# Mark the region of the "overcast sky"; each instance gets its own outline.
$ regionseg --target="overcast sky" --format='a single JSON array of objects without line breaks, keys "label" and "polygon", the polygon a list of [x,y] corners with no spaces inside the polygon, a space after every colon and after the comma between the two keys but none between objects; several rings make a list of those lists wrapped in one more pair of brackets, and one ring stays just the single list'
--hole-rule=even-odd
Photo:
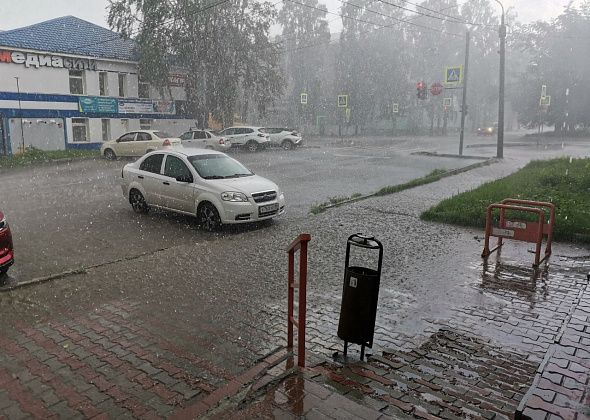
[{"label": "overcast sky", "polygon": [[[78,17],[106,27],[106,13],[105,8],[108,3],[108,0],[20,0],[16,1],[0,0],[0,30],[12,29],[36,23],[46,20],[66,15],[73,15]],[[570,0],[503,0],[504,7],[514,6],[521,21],[526,22],[549,19],[558,15]],[[337,0],[319,0],[327,5],[330,11],[337,12],[341,3]],[[331,15],[328,20],[336,19],[332,24],[332,32],[339,31],[338,17]],[[465,0],[459,0],[460,4]]]}]

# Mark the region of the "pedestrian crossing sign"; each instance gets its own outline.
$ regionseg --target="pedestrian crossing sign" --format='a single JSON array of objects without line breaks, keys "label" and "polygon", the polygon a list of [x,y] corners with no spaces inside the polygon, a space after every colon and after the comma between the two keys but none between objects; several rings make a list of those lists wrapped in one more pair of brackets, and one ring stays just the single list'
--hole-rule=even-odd
[{"label": "pedestrian crossing sign", "polygon": [[348,106],[348,95],[338,95],[338,107],[345,108],[349,107]]},{"label": "pedestrian crossing sign", "polygon": [[306,104],[308,103],[308,97],[307,93],[301,93],[300,96],[300,103],[305,105]]},{"label": "pedestrian crossing sign", "polygon": [[463,74],[463,67],[461,66],[452,66],[450,67],[446,67],[445,70],[445,84],[450,85],[457,85],[461,83],[462,82]]}]

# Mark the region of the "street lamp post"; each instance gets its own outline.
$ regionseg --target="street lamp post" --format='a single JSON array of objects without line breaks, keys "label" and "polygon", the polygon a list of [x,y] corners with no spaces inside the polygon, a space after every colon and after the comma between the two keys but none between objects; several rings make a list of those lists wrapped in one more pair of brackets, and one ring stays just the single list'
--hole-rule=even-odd
[{"label": "street lamp post", "polygon": [[16,81],[18,98],[19,109],[20,119],[21,139],[22,141],[22,153],[26,152],[25,151],[25,142],[23,126],[23,121],[20,94],[19,77],[15,77]]},{"label": "street lamp post", "polygon": [[505,14],[504,8],[502,4],[499,0],[495,0],[501,7],[502,11],[500,29],[499,27],[500,49],[500,59],[499,82],[499,94],[498,117],[497,146],[497,158],[503,158],[504,128],[504,101],[505,91],[504,93],[505,85],[505,41],[506,37]]}]

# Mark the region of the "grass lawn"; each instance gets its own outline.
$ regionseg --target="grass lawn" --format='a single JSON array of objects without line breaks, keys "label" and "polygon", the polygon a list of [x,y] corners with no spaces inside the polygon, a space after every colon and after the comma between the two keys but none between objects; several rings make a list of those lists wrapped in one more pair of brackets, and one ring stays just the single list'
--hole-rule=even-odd
[{"label": "grass lawn", "polygon": [[5,168],[10,168],[34,165],[40,163],[49,162],[62,159],[90,157],[94,156],[98,157],[100,155],[98,150],[69,150],[47,151],[36,149],[27,149],[24,154],[20,154],[8,156],[0,156],[0,169]]},{"label": "grass lawn", "polygon": [[505,178],[485,184],[476,189],[445,200],[422,214],[421,219],[474,227],[485,228],[485,215],[487,206],[507,198],[511,198],[550,202],[556,205],[556,218],[554,236],[555,240],[590,243],[590,158],[579,159],[562,158],[545,161],[533,161],[517,172]]}]

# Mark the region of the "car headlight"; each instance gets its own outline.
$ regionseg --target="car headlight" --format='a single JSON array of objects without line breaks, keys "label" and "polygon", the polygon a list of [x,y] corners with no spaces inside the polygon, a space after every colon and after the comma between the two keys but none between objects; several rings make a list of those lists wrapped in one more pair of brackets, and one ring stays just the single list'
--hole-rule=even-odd
[{"label": "car headlight", "polygon": [[247,202],[248,200],[247,196],[244,194],[240,192],[233,192],[229,191],[231,192],[224,192],[220,195],[223,201],[238,202]]}]

